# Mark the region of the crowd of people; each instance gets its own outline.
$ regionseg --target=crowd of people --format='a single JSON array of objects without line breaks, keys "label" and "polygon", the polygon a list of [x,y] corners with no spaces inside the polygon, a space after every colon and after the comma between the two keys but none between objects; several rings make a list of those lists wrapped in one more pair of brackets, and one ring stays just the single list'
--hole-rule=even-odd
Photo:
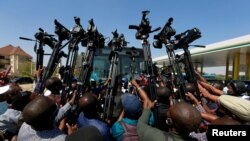
[{"label": "crowd of people", "polygon": [[64,95],[61,90],[63,86],[61,78],[56,77],[52,77],[46,80],[45,87],[46,89],[44,93],[39,93],[41,84],[40,79],[44,69],[39,69],[36,73],[36,85],[33,91],[23,91],[19,85],[11,82],[2,72],[0,78],[0,102],[6,102],[8,105],[8,109],[0,115],[0,140],[23,141],[36,141],[40,140],[61,141],[149,141],[157,141],[192,140],[207,141],[207,130],[210,125],[249,125],[250,121],[250,99],[245,87],[244,82],[238,81],[232,81],[226,84],[219,82],[209,83],[198,73],[196,73],[198,80],[198,88],[200,93],[197,92],[193,83],[185,83],[186,92],[185,94],[186,100],[181,99],[177,85],[173,78],[171,85],[158,73],[156,84],[154,84],[156,100],[152,101],[149,96],[151,92],[149,83],[144,79],[132,79],[129,83],[132,87],[134,91],[116,91],[121,94],[120,101],[121,107],[119,116],[106,120],[102,120],[102,103],[105,91],[110,80],[109,78],[105,83],[93,83],[94,85],[85,90],[80,94],[77,93],[77,80],[72,80],[71,89],[66,98],[65,102],[62,101]]}]

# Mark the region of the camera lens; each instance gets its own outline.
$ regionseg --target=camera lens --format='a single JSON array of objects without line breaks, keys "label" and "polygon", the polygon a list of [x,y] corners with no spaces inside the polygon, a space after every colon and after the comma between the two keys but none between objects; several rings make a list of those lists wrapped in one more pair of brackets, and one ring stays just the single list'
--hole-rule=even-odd
[{"label": "camera lens", "polygon": [[157,48],[161,49],[162,47],[162,42],[158,40],[157,40],[153,42],[153,46],[156,48]]}]

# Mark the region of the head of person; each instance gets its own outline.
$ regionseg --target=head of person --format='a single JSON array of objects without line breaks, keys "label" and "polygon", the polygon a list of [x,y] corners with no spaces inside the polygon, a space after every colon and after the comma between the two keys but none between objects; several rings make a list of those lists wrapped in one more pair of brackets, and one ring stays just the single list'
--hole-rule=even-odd
[{"label": "head of person", "polygon": [[77,88],[77,79],[75,78],[73,78],[71,82],[71,90],[76,90]]},{"label": "head of person", "polygon": [[97,111],[97,107],[98,101],[95,95],[91,92],[86,92],[86,94],[85,92],[79,100],[79,106],[82,111],[87,115],[90,115],[96,112]]},{"label": "head of person", "polygon": [[58,94],[59,96],[61,89],[62,91],[62,83],[60,79],[56,77],[53,77],[49,79],[45,82],[45,86],[47,90],[48,89],[52,94]]},{"label": "head of person", "polygon": [[169,88],[167,87],[157,87],[156,89],[156,93],[158,100],[158,102],[166,104],[169,104],[169,97],[171,96],[171,92]]},{"label": "head of person", "polygon": [[128,82],[129,82],[127,77],[122,77],[121,82],[121,83],[125,90],[126,89],[128,88]]},{"label": "head of person", "polygon": [[124,110],[124,117],[126,117],[132,119],[138,119],[140,116],[142,112],[142,105],[139,99],[139,97],[133,94],[129,93],[124,93],[126,94],[122,94],[121,99],[122,106]]},{"label": "head of person", "polygon": [[82,127],[75,132],[71,134],[66,137],[66,141],[80,141],[78,140],[85,141],[102,141],[104,140],[100,132],[96,127],[92,126],[84,126],[86,127]]},{"label": "head of person", "polygon": [[193,83],[185,83],[185,85],[186,91],[192,93],[194,95],[196,95],[196,91],[195,86]]},{"label": "head of person", "polygon": [[96,85],[96,80],[92,79],[91,78],[90,83],[91,88],[95,88],[97,84]]},{"label": "head of person", "polygon": [[215,88],[220,90],[223,91],[224,85],[222,82],[218,81],[217,81],[212,84],[213,88],[214,86]]},{"label": "head of person", "polygon": [[171,128],[175,130],[182,136],[188,136],[190,132],[195,131],[199,128],[200,124],[202,119],[200,114],[198,110],[191,106],[191,104],[184,102],[178,102],[180,103],[176,103],[174,106],[170,108],[168,113],[167,114],[167,122]]},{"label": "head of person", "polygon": [[22,90],[22,89],[18,84],[12,83],[9,85],[9,88],[7,92],[5,92],[5,99],[8,104],[11,104],[12,102],[13,97],[19,94]]},{"label": "head of person", "polygon": [[232,81],[230,82],[229,82],[227,86],[228,90],[227,93],[230,95],[236,96],[240,96],[242,94],[246,92],[246,87],[244,82],[240,81]]},{"label": "head of person", "polygon": [[25,106],[24,110],[23,111],[23,121],[30,125],[33,129],[39,131],[46,130],[50,130],[54,128],[54,120],[58,112],[58,108],[57,106],[52,100],[47,97],[42,96],[38,96],[40,97],[37,97]]},{"label": "head of person", "polygon": [[13,97],[11,105],[11,108],[19,111],[23,111],[24,107],[32,100],[34,99],[34,94],[32,92],[28,91],[24,91],[22,92],[21,92]]},{"label": "head of person", "polygon": [[3,86],[9,83],[10,82],[8,77],[2,77],[4,78],[0,78],[0,86]]}]

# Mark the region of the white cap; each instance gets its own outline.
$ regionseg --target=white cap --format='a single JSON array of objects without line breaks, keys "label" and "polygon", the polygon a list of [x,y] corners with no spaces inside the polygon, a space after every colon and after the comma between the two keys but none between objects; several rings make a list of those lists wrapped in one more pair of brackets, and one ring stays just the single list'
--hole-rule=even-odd
[{"label": "white cap", "polygon": [[8,85],[0,87],[0,95],[3,94],[9,90],[10,86],[11,85]]},{"label": "white cap", "polygon": [[44,96],[48,96],[51,95],[51,91],[50,90],[46,90],[44,94]]}]

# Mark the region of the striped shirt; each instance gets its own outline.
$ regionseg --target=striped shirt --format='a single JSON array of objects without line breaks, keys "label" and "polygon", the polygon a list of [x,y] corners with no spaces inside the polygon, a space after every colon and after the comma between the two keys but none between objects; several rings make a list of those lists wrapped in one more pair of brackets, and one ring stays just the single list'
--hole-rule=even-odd
[{"label": "striped shirt", "polygon": [[49,130],[37,131],[31,128],[32,127],[24,122],[21,127],[18,134],[17,141],[48,141],[64,141],[66,137],[66,134],[65,134],[57,128],[53,129],[54,130]]}]

